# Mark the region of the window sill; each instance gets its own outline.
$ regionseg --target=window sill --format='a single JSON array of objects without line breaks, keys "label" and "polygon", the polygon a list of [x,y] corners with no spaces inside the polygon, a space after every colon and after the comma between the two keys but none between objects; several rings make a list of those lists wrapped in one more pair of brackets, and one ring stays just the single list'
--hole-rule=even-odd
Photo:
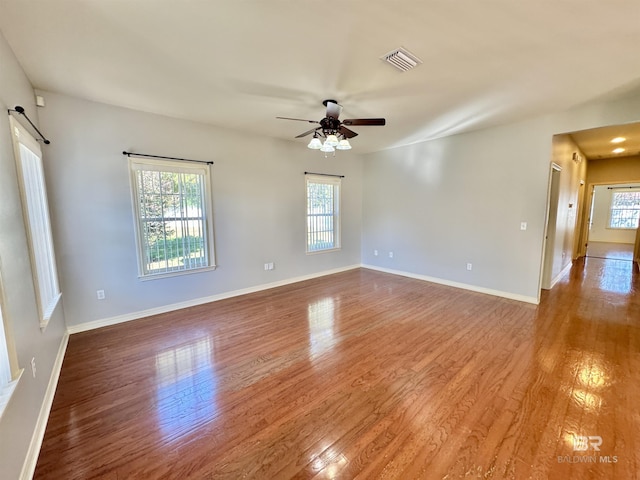
[{"label": "window sill", "polygon": [[0,391],[0,421],[10,401],[20,379],[25,369],[21,369],[18,374],[17,378],[10,382],[4,387]]},{"label": "window sill", "polygon": [[341,249],[341,247],[337,247],[337,248],[326,249],[314,251],[307,251],[306,254],[309,255],[314,255],[318,254],[334,252],[342,250]]},{"label": "window sill", "polygon": [[159,279],[179,276],[200,273],[208,271],[212,271],[216,269],[217,265],[195,269],[186,270],[171,272],[152,274],[138,275],[139,280],[143,281],[147,281]]}]

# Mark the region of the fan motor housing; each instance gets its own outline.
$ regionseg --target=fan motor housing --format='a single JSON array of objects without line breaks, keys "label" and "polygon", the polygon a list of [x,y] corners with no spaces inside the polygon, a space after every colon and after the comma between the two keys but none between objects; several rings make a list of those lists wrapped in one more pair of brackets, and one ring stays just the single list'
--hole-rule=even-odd
[{"label": "fan motor housing", "polygon": [[328,131],[332,131],[329,133],[335,133],[339,128],[341,123],[339,120],[332,117],[326,117],[319,121],[325,135]]}]

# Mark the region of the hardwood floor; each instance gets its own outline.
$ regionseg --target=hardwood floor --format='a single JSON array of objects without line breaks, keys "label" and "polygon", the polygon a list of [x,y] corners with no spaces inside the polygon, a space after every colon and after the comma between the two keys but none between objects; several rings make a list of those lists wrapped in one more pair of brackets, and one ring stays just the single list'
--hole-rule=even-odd
[{"label": "hardwood floor", "polygon": [[360,269],[71,336],[35,476],[50,479],[165,479],[292,479],[411,479],[498,478],[521,479],[636,479],[640,468],[640,279],[631,262],[588,258],[576,264],[569,275],[543,296],[541,304],[536,306],[364,269]]},{"label": "hardwood floor", "polygon": [[624,260],[633,261],[634,244],[615,243],[605,242],[588,242],[587,257],[594,257]]}]

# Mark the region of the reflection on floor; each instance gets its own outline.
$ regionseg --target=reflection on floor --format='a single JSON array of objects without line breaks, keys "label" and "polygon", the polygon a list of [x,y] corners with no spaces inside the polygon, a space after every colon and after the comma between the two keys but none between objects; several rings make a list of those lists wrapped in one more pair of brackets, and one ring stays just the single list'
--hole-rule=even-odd
[{"label": "reflection on floor", "polygon": [[601,242],[588,242],[587,257],[591,257],[612,259],[633,261],[634,244]]},{"label": "reflection on floor", "polygon": [[624,294],[628,294],[632,293],[633,285],[633,271],[637,268],[632,261],[606,258],[607,259],[591,257],[584,260],[585,266],[598,273],[597,277],[599,280],[599,289],[604,292],[610,292]]}]

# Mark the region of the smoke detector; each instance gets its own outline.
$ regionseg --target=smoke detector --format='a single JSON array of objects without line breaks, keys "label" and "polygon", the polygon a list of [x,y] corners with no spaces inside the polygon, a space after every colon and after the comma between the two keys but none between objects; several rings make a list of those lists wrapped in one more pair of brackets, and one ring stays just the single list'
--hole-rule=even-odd
[{"label": "smoke detector", "polygon": [[384,55],[380,58],[393,66],[399,70],[404,72],[413,69],[423,62],[416,56],[402,47],[400,47]]}]

